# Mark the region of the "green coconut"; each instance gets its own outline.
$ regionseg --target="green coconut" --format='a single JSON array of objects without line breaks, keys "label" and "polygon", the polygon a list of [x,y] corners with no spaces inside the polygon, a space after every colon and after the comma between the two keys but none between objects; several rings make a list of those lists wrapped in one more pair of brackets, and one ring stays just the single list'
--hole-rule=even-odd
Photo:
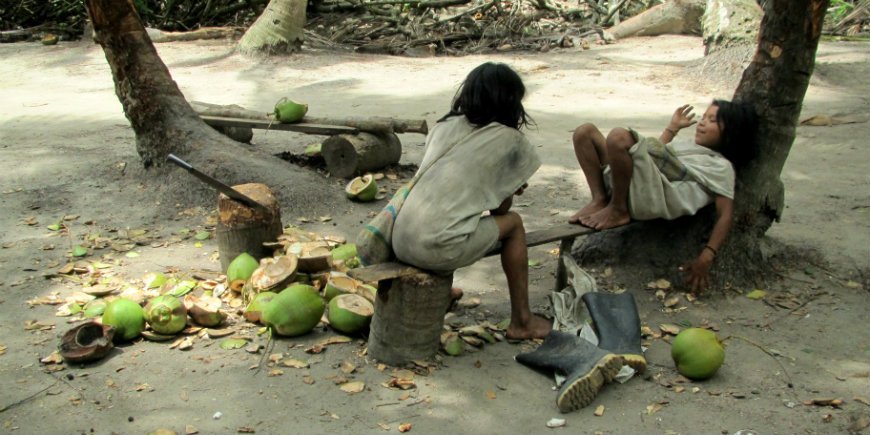
[{"label": "green coconut", "polygon": [[325,310],[325,304],[315,288],[304,284],[297,284],[286,288],[265,305],[262,312],[262,322],[276,334],[284,336],[298,336],[308,333],[318,324]]},{"label": "green coconut", "polygon": [[308,157],[320,157],[321,155],[322,143],[316,143],[307,146],[304,151],[304,155]]},{"label": "green coconut", "polygon": [[374,201],[378,192],[378,187],[374,178],[370,173],[356,178],[355,178],[348,183],[345,189],[347,197],[353,200],[364,202]]},{"label": "green coconut", "polygon": [[346,294],[355,293],[357,288],[360,284],[360,282],[340,272],[331,272],[328,280],[325,286],[324,292],[324,296],[327,301],[331,301],[335,297],[339,295]]},{"label": "green coconut", "polygon": [[268,291],[257,294],[251,302],[245,309],[243,315],[246,320],[256,323],[261,321],[263,309],[272,299],[278,295],[278,293]]},{"label": "green coconut", "polygon": [[444,331],[440,338],[442,349],[449,355],[454,356],[458,356],[462,354],[465,346],[464,342],[456,332],[448,331]]},{"label": "green coconut", "polygon": [[703,328],[689,328],[680,332],[672,342],[671,355],[679,373],[690,379],[697,380],[704,380],[712,377],[724,362],[725,354],[722,342],[714,332]]},{"label": "green coconut", "polygon": [[343,294],[335,297],[329,302],[329,308],[327,314],[327,318],[330,324],[335,330],[348,334],[354,334],[368,326],[374,313],[374,307],[372,303],[360,295],[354,294]]},{"label": "green coconut", "polygon": [[181,300],[177,297],[168,294],[159,296],[149,301],[145,308],[145,317],[152,330],[158,334],[171,335],[178,333],[186,327],[187,323],[187,311]]},{"label": "green coconut", "polygon": [[138,336],[145,329],[145,312],[139,304],[129,299],[123,298],[112,300],[105,308],[102,318],[102,324],[112,326],[116,329],[114,337],[114,341],[128,341]]},{"label": "green coconut", "polygon": [[55,45],[58,43],[59,39],[58,35],[50,34],[51,33],[44,35],[41,40],[42,45]]},{"label": "green coconut", "polygon": [[308,110],[308,105],[303,103],[298,103],[287,98],[283,98],[276,103],[274,111],[276,119],[280,122],[285,123],[290,123],[298,121],[304,118]]},{"label": "green coconut", "polygon": [[351,243],[347,243],[336,247],[332,249],[331,254],[334,261],[345,261],[353,258],[357,256],[357,248],[355,244]]},{"label": "green coconut", "polygon": [[227,278],[227,282],[232,290],[239,292],[244,285],[245,281],[249,280],[253,273],[259,266],[258,260],[246,252],[243,252],[236,257],[228,266],[226,273]]}]

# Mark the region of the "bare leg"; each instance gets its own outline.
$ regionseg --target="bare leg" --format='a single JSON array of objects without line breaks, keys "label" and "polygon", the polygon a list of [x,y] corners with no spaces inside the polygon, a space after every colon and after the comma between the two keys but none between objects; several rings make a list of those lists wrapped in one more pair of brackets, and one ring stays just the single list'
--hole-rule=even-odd
[{"label": "bare leg", "polygon": [[581,223],[586,226],[601,230],[628,224],[630,220],[628,208],[628,197],[633,168],[633,162],[628,150],[637,142],[627,129],[618,128],[612,130],[606,139],[607,151],[612,178],[612,195],[610,201],[606,207],[586,217],[581,218]]},{"label": "bare leg", "polygon": [[541,317],[532,314],[529,303],[528,290],[528,256],[522,219],[516,212],[509,212],[503,215],[494,216],[499,229],[499,237],[502,242],[501,261],[507,280],[509,290],[511,309],[511,320],[506,333],[507,338],[519,339],[544,338],[552,328],[549,321]]},{"label": "bare leg", "polygon": [[609,203],[604,183],[602,168],[608,162],[605,138],[595,125],[587,123],[580,126],[575,129],[572,140],[576,158],[584,174],[591,193],[591,201],[569,218],[569,223],[580,223],[581,219],[586,217],[604,208]]}]

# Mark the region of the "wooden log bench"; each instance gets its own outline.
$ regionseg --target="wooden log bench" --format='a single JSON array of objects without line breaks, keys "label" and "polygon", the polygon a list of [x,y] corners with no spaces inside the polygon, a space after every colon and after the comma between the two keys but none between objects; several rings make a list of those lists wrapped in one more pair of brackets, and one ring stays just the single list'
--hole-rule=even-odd
[{"label": "wooden log bench", "polygon": [[[450,303],[450,292],[453,274],[437,274],[398,262],[389,262],[351,270],[348,274],[359,280],[378,283],[377,299],[371,325],[368,344],[369,355],[388,364],[399,365],[412,360],[429,358],[435,354],[439,348],[444,316]],[[531,247],[559,241],[559,259],[555,276],[555,291],[562,290],[567,284],[567,272],[561,256],[569,254],[576,238],[597,231],[590,228],[565,223],[543,230],[526,233],[526,245]],[[500,255],[500,244],[485,256]]]},{"label": "wooden log bench", "polygon": [[201,119],[205,122],[233,139],[244,142],[249,142],[252,136],[251,129],[259,129],[296,132],[306,134],[329,136],[321,145],[321,154],[330,173],[335,177],[346,178],[367,172],[378,170],[391,164],[398,163],[402,153],[402,145],[396,133],[419,133],[426,134],[428,127],[425,120],[413,120],[386,118],[316,118],[306,117],[303,122],[289,123],[282,123],[269,119],[238,118],[219,115],[209,115],[201,113]]}]

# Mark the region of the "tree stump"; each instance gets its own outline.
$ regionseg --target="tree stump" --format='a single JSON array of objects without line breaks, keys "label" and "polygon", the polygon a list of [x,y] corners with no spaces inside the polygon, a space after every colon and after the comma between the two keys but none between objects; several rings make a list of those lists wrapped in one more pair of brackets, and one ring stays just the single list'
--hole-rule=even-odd
[{"label": "tree stump", "polygon": [[401,157],[402,149],[400,140],[394,133],[376,134],[365,132],[361,132],[355,135],[344,134],[331,136],[322,143],[321,153],[326,163],[328,170],[333,177],[345,178],[367,172],[379,170],[390,164],[398,163]]},{"label": "tree stump", "polygon": [[393,365],[399,365],[415,359],[423,359],[431,357],[436,354],[439,348],[444,316],[449,306],[453,275],[434,275],[421,272],[394,279],[381,281],[378,288],[374,315],[371,323],[368,347],[368,354],[382,362]]},{"label": "tree stump", "polygon": [[233,186],[234,189],[272,210],[269,214],[248,207],[222,194],[219,195],[218,206],[219,216],[216,233],[221,263],[222,271],[226,272],[229,263],[244,251],[258,260],[272,255],[271,250],[263,245],[264,242],[275,242],[283,230],[280,214],[280,208],[274,195],[267,185],[256,183],[250,183]]}]

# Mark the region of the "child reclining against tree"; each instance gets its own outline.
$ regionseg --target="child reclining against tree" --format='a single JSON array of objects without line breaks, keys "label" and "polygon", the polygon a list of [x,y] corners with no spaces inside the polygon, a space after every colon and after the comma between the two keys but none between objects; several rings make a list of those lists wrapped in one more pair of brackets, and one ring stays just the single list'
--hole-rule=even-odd
[{"label": "child reclining against tree", "polygon": [[696,123],[692,106],[684,105],[676,109],[668,125],[658,138],[640,136],[633,130],[621,128],[612,129],[606,138],[593,124],[583,124],[573,134],[573,145],[577,159],[586,177],[592,196],[591,201],[569,219],[569,223],[577,223],[596,229],[606,229],[628,224],[630,220],[671,219],[686,215],[693,215],[704,206],[715,203],[717,217],[708,241],[696,258],[681,268],[687,275],[687,283],[692,291],[704,290],[709,284],[709,270],[731,227],[735,184],[735,170],[754,157],[755,146],[754,141],[758,124],[757,116],[752,106],[715,99],[697,124],[694,140],[673,141],[680,130]]}]

